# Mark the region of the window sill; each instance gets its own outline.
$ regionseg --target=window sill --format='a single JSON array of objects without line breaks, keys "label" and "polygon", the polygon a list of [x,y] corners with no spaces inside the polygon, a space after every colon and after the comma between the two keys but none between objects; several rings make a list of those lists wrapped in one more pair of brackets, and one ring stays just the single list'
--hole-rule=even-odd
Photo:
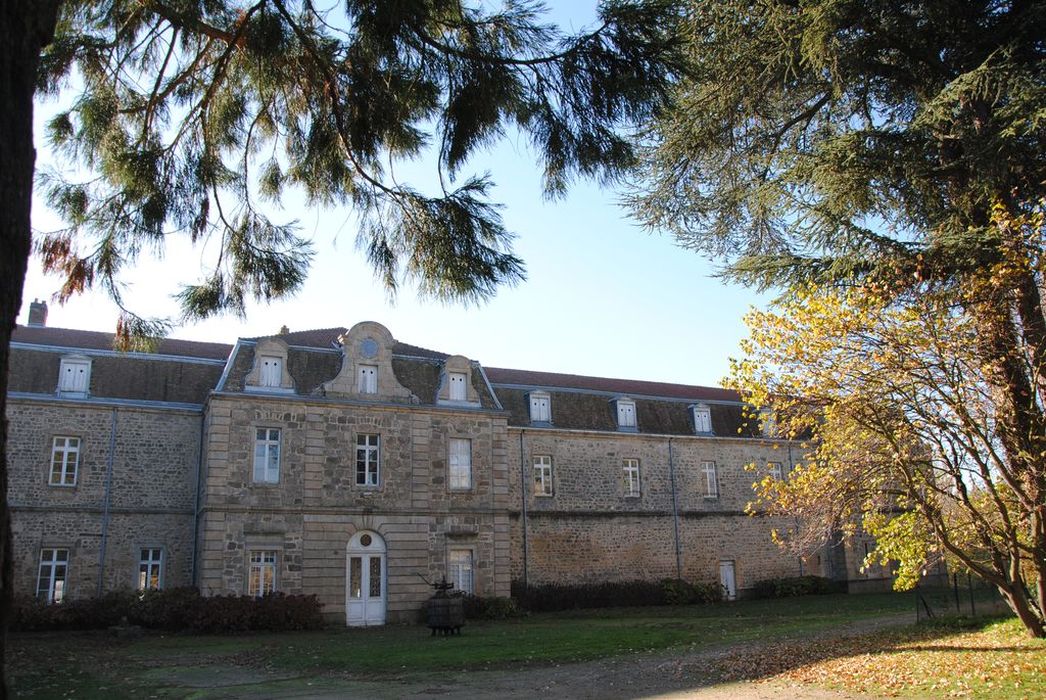
[{"label": "window sill", "polygon": [[244,385],[244,393],[272,394],[289,395],[293,395],[296,393],[294,387],[275,387],[255,385]]}]

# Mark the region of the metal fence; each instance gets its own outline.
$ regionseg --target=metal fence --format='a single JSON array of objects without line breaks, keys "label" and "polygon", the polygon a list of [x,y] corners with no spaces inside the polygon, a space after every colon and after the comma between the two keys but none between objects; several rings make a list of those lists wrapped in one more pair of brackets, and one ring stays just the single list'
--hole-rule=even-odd
[{"label": "metal fence", "polygon": [[917,620],[933,619],[951,617],[975,617],[997,615],[1009,609],[995,587],[967,574],[955,573],[941,581],[941,585],[918,586],[915,590],[915,600]]}]

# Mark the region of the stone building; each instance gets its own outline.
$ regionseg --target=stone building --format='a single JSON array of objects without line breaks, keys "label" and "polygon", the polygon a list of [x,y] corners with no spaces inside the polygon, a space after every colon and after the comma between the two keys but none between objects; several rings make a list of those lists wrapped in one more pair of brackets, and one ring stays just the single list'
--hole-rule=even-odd
[{"label": "stone building", "polygon": [[116,353],[109,334],[48,328],[36,304],[35,322],[14,331],[8,400],[10,485],[17,592],[52,600],[95,595],[113,589],[196,585],[206,594],[262,594],[275,590],[316,594],[330,619],[363,625],[416,620],[433,580],[443,577],[480,596],[508,596],[512,580],[530,584],[668,578],[721,582],[731,598],[763,578],[811,572],[846,577],[846,564],[819,554],[801,563],[770,542],[771,519],[744,515],[755,475],[744,468],[753,462],[784,477],[793,462],[793,445],[757,434],[744,425],[737,395],[721,389],[481,367],[476,361],[397,342],[386,328],[374,322],[236,341],[235,346],[165,339],[152,353]]}]

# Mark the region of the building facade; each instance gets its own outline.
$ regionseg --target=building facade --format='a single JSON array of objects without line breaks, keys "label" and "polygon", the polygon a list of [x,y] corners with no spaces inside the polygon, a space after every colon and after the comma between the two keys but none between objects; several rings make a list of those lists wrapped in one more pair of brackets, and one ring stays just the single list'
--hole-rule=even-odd
[{"label": "building facade", "polygon": [[264,594],[274,590],[317,595],[328,618],[359,626],[416,620],[431,590],[426,582],[445,578],[480,596],[508,596],[512,581],[534,584],[670,578],[720,582],[730,598],[764,578],[811,573],[846,578],[854,574],[837,547],[799,562],[771,542],[772,519],[744,514],[756,477],[746,464],[784,478],[796,457],[793,444],[761,435],[744,423],[739,397],[722,389],[481,367],[476,361],[398,342],[377,322],[240,340],[234,345],[165,340],[151,353],[115,353],[108,334],[50,328],[38,321],[15,331],[8,397],[10,490],[17,592],[54,601],[120,589],[196,585],[204,594]]}]

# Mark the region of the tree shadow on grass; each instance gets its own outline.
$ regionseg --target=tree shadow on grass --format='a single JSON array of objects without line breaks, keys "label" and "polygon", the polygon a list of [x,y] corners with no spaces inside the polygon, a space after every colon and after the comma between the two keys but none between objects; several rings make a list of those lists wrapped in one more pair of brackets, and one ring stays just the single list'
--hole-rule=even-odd
[{"label": "tree shadow on grass", "polygon": [[945,621],[931,621],[912,626],[861,633],[830,634],[802,640],[796,639],[781,640],[753,646],[731,648],[713,660],[708,672],[717,682],[754,681],[784,674],[800,668],[825,662],[853,657],[889,656],[911,652],[931,652],[961,654],[980,653],[1040,653],[1026,647],[1012,646],[966,646],[958,644],[922,644],[945,636],[981,631],[1006,617],[987,617],[974,620],[962,618]]}]

